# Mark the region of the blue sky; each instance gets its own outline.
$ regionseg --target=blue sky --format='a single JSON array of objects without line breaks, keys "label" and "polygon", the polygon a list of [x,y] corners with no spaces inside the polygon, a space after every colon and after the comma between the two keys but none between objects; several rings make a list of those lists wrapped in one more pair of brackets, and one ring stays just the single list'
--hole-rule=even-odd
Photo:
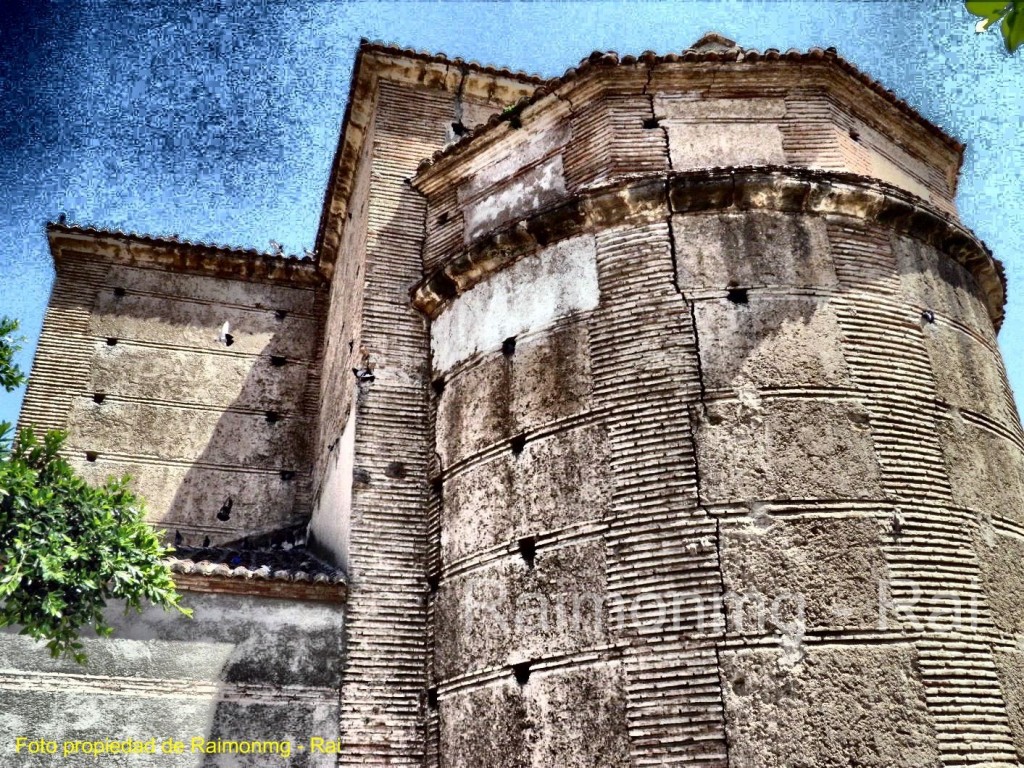
[{"label": "blue sky", "polygon": [[[273,238],[295,254],[311,246],[343,113],[355,50],[361,36],[553,77],[597,49],[627,53],[680,51],[712,28],[751,48],[831,46],[968,145],[958,199],[963,221],[985,240],[1007,267],[1010,302],[1000,340],[1015,391],[1024,392],[1024,190],[1024,55],[1007,56],[996,32],[976,36],[973,20],[956,1],[863,2],[816,0],[807,2],[493,3],[247,2],[203,4],[165,0],[131,3],[74,1],[0,0],[0,313],[20,318],[27,344],[20,361],[28,369],[53,278],[43,224],[63,211],[72,222],[264,249]],[[15,420],[23,393],[0,394],[0,419]]]}]

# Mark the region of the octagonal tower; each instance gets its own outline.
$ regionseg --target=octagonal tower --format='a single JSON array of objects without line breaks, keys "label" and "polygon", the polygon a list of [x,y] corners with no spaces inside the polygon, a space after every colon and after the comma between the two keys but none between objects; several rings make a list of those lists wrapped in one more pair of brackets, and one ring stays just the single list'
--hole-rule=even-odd
[{"label": "octagonal tower", "polygon": [[958,220],[953,199],[963,147],[829,50],[758,53],[711,34],[680,55],[627,57],[597,54],[422,165],[413,183],[427,200],[424,277],[412,301],[429,319],[433,377],[430,412],[435,447],[427,525],[429,605],[428,753],[443,766],[871,766],[1016,765],[1024,749],[1024,658],[1016,639],[1024,621],[1024,439],[996,342],[1006,289],[998,262]]}]

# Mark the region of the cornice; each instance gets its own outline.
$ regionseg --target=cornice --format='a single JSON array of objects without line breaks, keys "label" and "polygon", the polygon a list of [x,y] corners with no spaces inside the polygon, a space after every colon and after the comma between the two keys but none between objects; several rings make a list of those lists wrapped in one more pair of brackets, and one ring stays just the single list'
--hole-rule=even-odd
[{"label": "cornice", "polygon": [[423,279],[411,291],[412,305],[432,319],[437,317],[451,300],[519,259],[553,243],[608,226],[662,220],[668,215],[712,212],[725,213],[759,210],[854,218],[879,225],[930,244],[961,264],[973,275],[983,293],[988,311],[997,331],[1003,319],[1007,284],[1003,268],[984,244],[955,219],[905,190],[866,176],[789,167],[765,167],[727,168],[629,177],[589,189],[513,223],[481,236]]},{"label": "cornice", "polygon": [[58,268],[66,254],[82,254],[95,259],[132,266],[164,269],[176,272],[250,281],[280,283],[301,287],[319,286],[323,281],[312,258],[301,258],[213,244],[197,243],[178,239],[59,223],[49,223],[47,231],[51,252]]}]

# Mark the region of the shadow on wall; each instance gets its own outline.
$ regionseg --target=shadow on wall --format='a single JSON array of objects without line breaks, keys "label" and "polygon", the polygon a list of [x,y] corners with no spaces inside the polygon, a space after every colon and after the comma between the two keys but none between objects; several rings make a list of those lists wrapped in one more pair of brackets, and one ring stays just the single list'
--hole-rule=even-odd
[{"label": "shadow on wall", "polygon": [[99,338],[92,362],[90,390],[73,405],[68,448],[87,461],[79,465],[91,480],[127,473],[147,505],[151,522],[167,529],[178,544],[216,546],[302,524],[309,518],[309,432],[315,416],[307,408],[306,387],[316,354],[317,324],[314,313],[315,290],[114,267],[95,301],[90,333]]}]

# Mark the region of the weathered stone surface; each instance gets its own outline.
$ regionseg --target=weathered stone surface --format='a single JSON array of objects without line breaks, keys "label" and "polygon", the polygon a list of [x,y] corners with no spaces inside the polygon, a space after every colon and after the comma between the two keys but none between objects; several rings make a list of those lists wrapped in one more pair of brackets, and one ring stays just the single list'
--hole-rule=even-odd
[{"label": "weathered stone surface", "polygon": [[436,424],[438,452],[444,466],[450,466],[500,441],[522,432],[529,432],[555,421],[581,413],[589,407],[592,386],[586,324],[575,322],[514,341],[514,350],[506,354],[493,353],[482,358],[478,364],[460,370],[446,382],[439,400]]},{"label": "weathered stone surface", "polygon": [[527,768],[532,766],[527,746],[527,735],[530,725],[522,692],[511,677],[496,684],[447,698],[440,702],[440,748],[451,768]]},{"label": "weathered stone surface", "polygon": [[983,522],[980,535],[976,537],[975,546],[980,562],[980,576],[995,625],[1002,631],[1014,635],[1024,635],[1024,616],[1020,609],[1020,597],[1024,588],[1024,539],[997,533],[987,524]]},{"label": "weathered stone surface", "polygon": [[179,406],[114,400],[109,399],[98,405],[91,400],[79,399],[70,417],[73,443],[85,449],[131,456],[190,462],[201,458],[201,462],[230,468],[292,469],[297,457],[305,455],[307,431],[304,418],[276,412],[272,424],[265,413],[246,413],[200,409],[183,409]]},{"label": "weathered stone surface", "polygon": [[436,673],[441,680],[471,671],[581,651],[599,644],[607,638],[604,617],[605,575],[604,545],[599,541],[537,551],[534,566],[530,567],[518,556],[506,557],[492,564],[447,581],[439,592],[437,628]]},{"label": "weathered stone surface", "polygon": [[1001,365],[995,354],[977,339],[954,327],[937,324],[926,324],[923,335],[934,375],[937,395],[952,407],[981,413],[1006,426],[1015,425],[1018,421],[1012,402],[1012,396]]},{"label": "weathered stone surface", "polygon": [[724,290],[728,287],[780,286],[833,287],[837,282],[829,251],[824,220],[817,218],[751,210],[745,213],[673,216],[673,234],[679,287],[682,291],[704,289]]},{"label": "weathered stone surface", "polygon": [[444,383],[444,390],[439,399],[436,422],[436,437],[437,449],[443,466],[448,467],[514,434],[510,411],[509,396],[511,374],[508,360],[499,354],[492,354],[483,358],[478,365],[466,368]]},{"label": "weathered stone surface", "polygon": [[609,452],[606,435],[599,427],[587,427],[556,434],[535,442],[528,442],[519,456],[507,451],[489,461],[475,466],[446,482],[441,544],[444,561],[451,562],[500,543],[541,534],[590,520],[600,521],[607,512],[611,491],[606,464]]},{"label": "weathered stone surface", "polygon": [[673,170],[735,166],[784,164],[783,135],[778,126],[770,124],[721,122],[712,124],[684,122],[668,119],[663,122],[669,138],[669,145]]},{"label": "weathered stone surface", "polygon": [[155,349],[127,344],[108,346],[100,342],[93,353],[88,392],[129,398],[225,407],[263,409],[287,407],[295,410],[307,376],[307,367],[287,362],[280,366],[273,365],[270,356],[247,357],[207,354],[175,349]]},{"label": "weathered stone surface", "polygon": [[[296,480],[284,480],[278,471],[262,473],[240,472],[213,467],[200,467],[178,464],[145,464],[99,456],[95,462],[88,461],[77,451],[70,462],[89,482],[100,483],[111,477],[131,476],[131,487],[146,501],[147,519],[172,533],[178,529],[185,535],[187,544],[199,546],[207,535],[213,545],[238,540],[250,534],[265,533],[297,522],[303,518],[302,510],[295,510]],[[216,517],[229,498],[231,502],[230,518],[224,522]]]},{"label": "weathered stone surface", "polygon": [[616,664],[535,672],[524,686],[518,686],[511,676],[500,682],[465,692],[459,691],[441,701],[441,746],[454,766],[542,768],[555,765],[571,768],[618,768],[630,765],[622,671]]},{"label": "weathered stone surface", "polygon": [[724,299],[695,302],[694,309],[700,352],[704,386],[709,389],[728,389],[813,386],[842,386],[848,383],[848,373],[841,346],[839,328],[833,311],[826,300],[810,297],[783,297],[755,294],[743,305]]},{"label": "weathered stone surface", "polygon": [[945,316],[986,336],[994,337],[989,316],[979,287],[969,272],[960,264],[935,248],[918,240],[904,236],[894,235],[891,241],[904,292],[910,302],[931,310],[938,316]]},{"label": "weathered stone surface", "polygon": [[122,288],[138,295],[154,295],[222,306],[226,308],[234,305],[261,310],[312,313],[314,306],[314,291],[307,288],[297,288],[280,284],[272,285],[255,281],[219,278],[160,269],[146,269],[119,264],[112,264],[107,272],[105,291],[97,296],[102,301],[108,295],[113,296],[114,288]]},{"label": "weathered stone surface", "polygon": [[561,157],[557,155],[514,177],[510,180],[492,189],[487,195],[476,201],[464,205],[465,227],[464,239],[467,244],[473,242],[477,237],[510,221],[523,217],[560,198],[565,192],[565,183]]},{"label": "weathered stone surface", "polygon": [[827,766],[919,767],[937,768],[943,764],[925,706],[923,687],[916,669],[916,653],[908,646],[850,646],[836,647],[807,647],[801,660],[791,665],[779,650],[746,650],[722,653],[722,675],[725,682],[727,722],[730,738],[730,764],[750,768],[775,768],[786,765]]},{"label": "weathered stone surface", "polygon": [[879,498],[879,473],[869,432],[867,411],[856,403],[797,399],[759,400],[754,393],[748,392],[735,401],[709,403],[705,415],[699,415],[696,440],[701,476],[701,500],[707,503],[785,499]]},{"label": "weathered stone surface", "polygon": [[431,341],[434,371],[444,372],[477,353],[499,349],[505,339],[532,330],[538,330],[571,313],[593,309],[599,301],[595,244],[592,236],[582,236],[564,241],[523,259],[457,298],[432,324]]},{"label": "weathered stone surface", "polygon": [[633,764],[630,759],[623,669],[615,663],[532,674],[524,690],[527,702],[527,713],[533,726],[532,764],[534,768],[557,765],[567,768],[590,768],[596,766],[607,768],[624,768]]},{"label": "weathered stone surface", "polygon": [[994,659],[999,675],[999,680],[1006,703],[1009,723],[1013,733],[1014,744],[1019,754],[1024,754],[1024,654],[1020,651],[1003,651],[994,654]]},{"label": "weathered stone surface", "polygon": [[587,324],[582,321],[554,328],[549,331],[517,341],[514,354],[511,358],[511,416],[515,431],[531,431],[552,422],[578,414],[590,408],[592,384]]},{"label": "weathered stone surface", "polygon": [[955,503],[989,515],[997,515],[1019,522],[1024,522],[1024,455],[1014,443],[1004,437],[963,419],[955,411],[951,418],[939,420],[936,424]]},{"label": "weathered stone surface", "polygon": [[721,565],[727,595],[726,604],[729,631],[753,635],[774,634],[781,630],[778,623],[808,630],[851,628],[873,629],[878,624],[880,583],[888,581],[888,570],[882,548],[882,524],[871,518],[830,519],[824,518],[794,520],[761,514],[743,524],[722,526]]},{"label": "weathered stone surface", "polygon": [[97,297],[90,323],[90,333],[100,337],[143,342],[160,346],[193,348],[220,351],[226,348],[220,336],[225,322],[232,336],[231,353],[282,355],[307,361],[316,356],[316,321],[311,315],[303,316],[275,308],[259,309],[151,295],[128,294],[121,297],[105,290]]}]

